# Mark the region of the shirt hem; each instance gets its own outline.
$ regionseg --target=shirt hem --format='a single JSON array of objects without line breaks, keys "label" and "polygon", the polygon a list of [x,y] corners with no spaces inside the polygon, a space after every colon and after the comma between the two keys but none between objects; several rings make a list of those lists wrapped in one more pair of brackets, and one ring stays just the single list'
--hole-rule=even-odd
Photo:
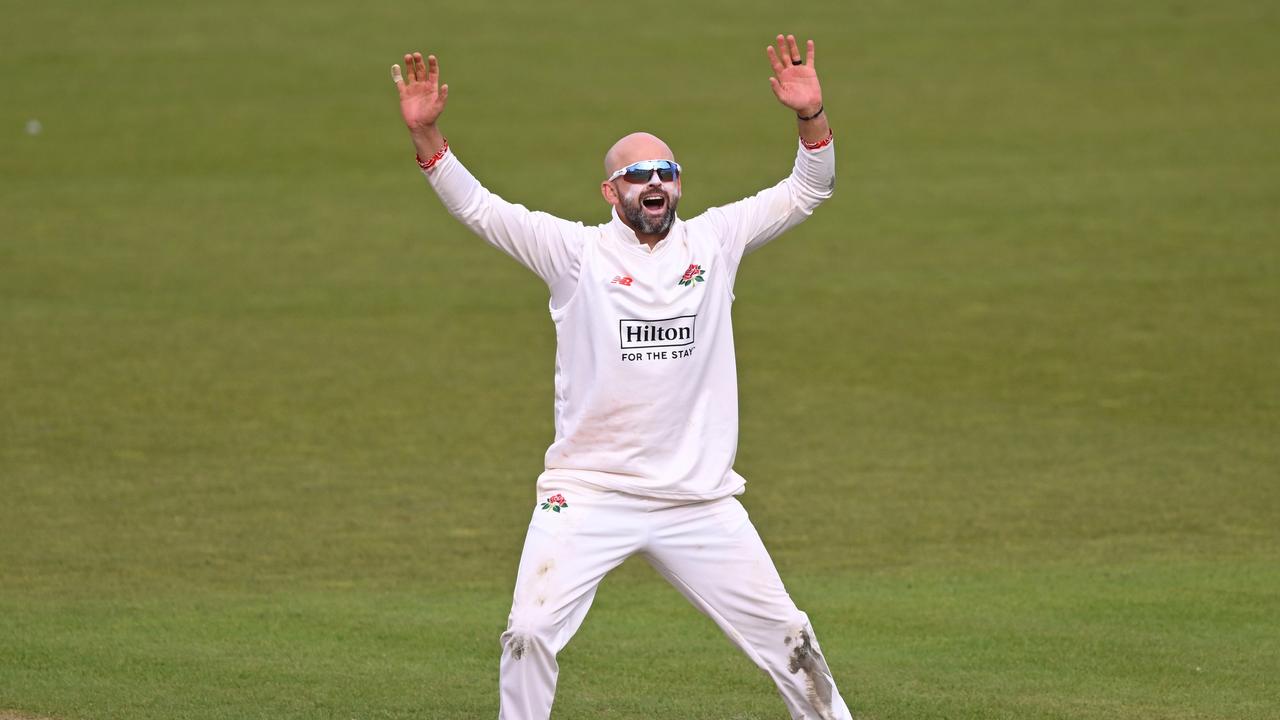
[{"label": "shirt hem", "polygon": [[674,501],[699,502],[719,499],[744,494],[746,481],[735,473],[729,473],[737,482],[723,483],[710,492],[666,491],[620,481],[624,475],[594,471],[560,470],[547,469],[539,477],[537,483],[540,491],[545,483],[566,482],[583,484],[598,489],[622,493],[643,498]]}]

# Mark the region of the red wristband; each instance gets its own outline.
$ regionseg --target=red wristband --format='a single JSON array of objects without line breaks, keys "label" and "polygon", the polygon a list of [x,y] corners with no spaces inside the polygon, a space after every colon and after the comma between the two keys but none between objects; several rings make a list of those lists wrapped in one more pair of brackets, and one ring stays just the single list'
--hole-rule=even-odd
[{"label": "red wristband", "polygon": [[420,154],[416,155],[416,160],[420,168],[424,171],[430,171],[434,166],[438,162],[444,157],[449,148],[447,139],[445,139],[442,147],[427,160],[421,158]]},{"label": "red wristband", "polygon": [[808,150],[818,150],[832,143],[833,141],[833,132],[829,131],[828,135],[824,138],[816,142],[811,143],[801,138],[802,145]]}]

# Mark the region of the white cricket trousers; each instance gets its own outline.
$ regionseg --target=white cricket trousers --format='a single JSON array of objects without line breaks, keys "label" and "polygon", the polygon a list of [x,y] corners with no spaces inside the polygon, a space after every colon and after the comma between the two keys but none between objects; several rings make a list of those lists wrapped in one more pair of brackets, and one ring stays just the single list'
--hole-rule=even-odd
[{"label": "white cricket trousers", "polygon": [[[640,497],[573,484],[544,485],[534,510],[522,554],[507,630],[501,635],[500,720],[546,720],[550,715],[558,674],[557,655],[581,626],[604,575],[638,552],[686,598],[717,623],[730,639],[774,681],[793,719],[848,720],[852,717],[837,689],[808,619],[793,603],[745,510],[735,497],[691,504]],[[558,493],[566,504],[558,513],[542,504]]]}]

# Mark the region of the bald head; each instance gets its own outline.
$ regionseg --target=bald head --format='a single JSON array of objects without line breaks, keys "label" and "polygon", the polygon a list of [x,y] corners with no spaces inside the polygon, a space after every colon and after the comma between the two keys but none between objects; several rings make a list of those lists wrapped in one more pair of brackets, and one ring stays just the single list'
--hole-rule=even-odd
[{"label": "bald head", "polygon": [[606,153],[604,161],[606,177],[619,169],[638,161],[659,159],[674,160],[674,155],[669,147],[659,138],[651,134],[643,132],[637,132],[628,135],[617,141]]}]

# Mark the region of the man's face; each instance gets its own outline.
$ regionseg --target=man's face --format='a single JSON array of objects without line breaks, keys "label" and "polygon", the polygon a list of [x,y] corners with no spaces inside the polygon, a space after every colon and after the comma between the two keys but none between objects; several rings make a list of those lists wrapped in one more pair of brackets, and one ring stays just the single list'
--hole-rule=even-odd
[{"label": "man's face", "polygon": [[[669,147],[659,138],[647,132],[635,132],[623,137],[610,148],[604,159],[605,179],[601,186],[602,195],[615,209],[620,218],[636,233],[649,238],[641,240],[651,245],[654,237],[664,237],[674,224],[676,209],[681,193],[681,180],[677,173],[674,178],[667,163],[674,163],[674,155]],[[663,167],[663,172],[652,172],[646,177],[639,171],[629,179],[618,172],[638,163]],[[664,182],[660,175],[670,178]]]},{"label": "man's face", "polygon": [[611,181],[617,191],[619,202],[618,206],[620,213],[629,226],[638,233],[653,235],[665,235],[673,225],[680,196],[680,186],[678,178],[663,183],[656,171],[651,173],[647,181],[636,183],[620,177]]}]

